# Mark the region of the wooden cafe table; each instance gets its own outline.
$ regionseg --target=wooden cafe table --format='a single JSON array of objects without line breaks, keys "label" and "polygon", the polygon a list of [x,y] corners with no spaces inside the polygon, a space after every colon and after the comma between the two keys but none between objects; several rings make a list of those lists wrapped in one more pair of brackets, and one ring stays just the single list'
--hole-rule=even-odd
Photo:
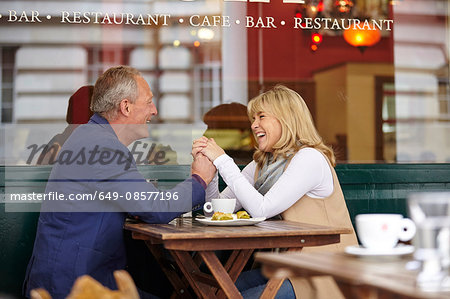
[{"label": "wooden cafe table", "polygon": [[[392,298],[450,298],[450,292],[424,292],[417,288],[415,284],[416,276],[419,270],[408,270],[408,264],[415,263],[410,256],[405,258],[385,257],[380,257],[362,258],[348,255],[344,253],[318,252],[312,252],[310,253],[285,253],[281,254],[269,253],[257,253],[255,259],[263,264],[264,271],[272,276],[283,275],[308,277],[318,275],[329,275],[333,277],[339,287],[345,298],[349,299],[356,298],[371,298],[369,299],[381,298],[385,299]],[[270,294],[267,298],[273,297]]]},{"label": "wooden cafe table", "polygon": [[[191,297],[187,289],[186,280],[199,298],[242,298],[234,283],[255,249],[286,248],[290,250],[299,250],[305,246],[318,246],[340,242],[340,234],[352,233],[349,229],[328,227],[280,220],[272,220],[264,221],[255,225],[245,226],[206,226],[191,218],[179,218],[167,224],[126,223],[124,228],[131,231],[134,239],[143,239],[172,284],[178,297],[187,298]],[[164,249],[170,253],[185,278],[180,277],[167,261]],[[232,250],[231,255],[223,265],[214,252],[217,250]],[[201,272],[199,267],[203,261],[212,275]]]}]

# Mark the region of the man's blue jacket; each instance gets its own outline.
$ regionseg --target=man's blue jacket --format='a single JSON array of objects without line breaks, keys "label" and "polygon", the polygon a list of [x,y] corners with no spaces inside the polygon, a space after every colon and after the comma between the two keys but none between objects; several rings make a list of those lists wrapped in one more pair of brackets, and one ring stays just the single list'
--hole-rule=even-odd
[{"label": "man's blue jacket", "polygon": [[[158,192],[156,188],[147,182],[137,170],[135,162],[127,148],[119,141],[114,131],[106,120],[95,113],[87,125],[79,126],[64,144],[50,175],[45,193],[54,192],[66,196],[78,194],[96,194],[97,200],[100,192],[123,197],[113,202],[99,201],[90,202],[84,201],[43,201],[33,251],[27,270],[24,285],[24,293],[28,298],[30,290],[37,288],[43,288],[50,292],[53,298],[65,298],[69,293],[76,278],[87,273],[105,286],[113,289],[117,289],[113,274],[114,270],[126,268],[126,256],[123,235],[123,226],[127,215],[137,216],[142,220],[149,223],[166,223],[195,206],[204,203],[205,189],[196,178],[189,178],[172,189],[171,193],[178,192],[178,201],[133,201],[127,201],[124,197],[140,193],[133,192]],[[111,161],[115,153],[117,161]],[[123,159],[117,163],[121,154]]]}]

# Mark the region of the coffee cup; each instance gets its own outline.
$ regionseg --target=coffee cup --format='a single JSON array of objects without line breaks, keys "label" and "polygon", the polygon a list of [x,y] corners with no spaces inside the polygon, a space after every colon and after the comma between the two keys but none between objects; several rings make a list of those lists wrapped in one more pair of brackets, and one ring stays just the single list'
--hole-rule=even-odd
[{"label": "coffee cup", "polygon": [[212,202],[207,202],[205,203],[203,208],[205,213],[219,212],[226,213],[233,213],[235,208],[236,203],[236,199],[234,198],[215,198],[210,201]]},{"label": "coffee cup", "polygon": [[416,232],[416,227],[414,223],[411,219],[405,218],[399,214],[361,214],[356,216],[356,228],[359,239],[365,248],[377,250],[388,250],[394,248],[397,244],[399,240],[404,241],[412,240]]}]

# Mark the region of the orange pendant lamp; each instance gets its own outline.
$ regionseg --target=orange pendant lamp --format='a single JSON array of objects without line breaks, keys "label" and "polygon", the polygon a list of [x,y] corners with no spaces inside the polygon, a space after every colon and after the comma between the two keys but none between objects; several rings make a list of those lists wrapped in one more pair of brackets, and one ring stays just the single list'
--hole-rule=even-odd
[{"label": "orange pendant lamp", "polygon": [[357,28],[359,27],[352,26],[348,29],[344,31],[343,35],[345,40],[351,45],[357,47],[362,53],[368,47],[372,46],[379,42],[381,38],[381,34],[379,29],[374,26],[376,25],[368,26],[367,25],[362,27],[363,29]]}]

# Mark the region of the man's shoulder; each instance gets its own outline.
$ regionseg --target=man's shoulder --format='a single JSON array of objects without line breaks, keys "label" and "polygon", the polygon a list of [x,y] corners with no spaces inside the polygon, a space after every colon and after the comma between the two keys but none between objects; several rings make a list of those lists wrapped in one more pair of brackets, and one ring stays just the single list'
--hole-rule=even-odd
[{"label": "man's shoulder", "polygon": [[59,152],[52,170],[51,177],[58,177],[67,178],[68,176],[72,179],[89,178],[95,179],[99,173],[113,175],[121,169],[127,170],[135,166],[134,162],[130,156],[130,152],[118,139],[114,133],[98,125],[95,124],[91,125],[83,125],[78,127],[67,140]]},{"label": "man's shoulder", "polygon": [[103,126],[98,124],[92,124],[91,123],[82,125],[75,129],[64,144],[62,150],[67,149],[72,149],[84,147],[90,147],[94,148],[96,146],[100,147],[117,148],[122,148],[123,146],[118,139],[114,132],[109,130]]}]

